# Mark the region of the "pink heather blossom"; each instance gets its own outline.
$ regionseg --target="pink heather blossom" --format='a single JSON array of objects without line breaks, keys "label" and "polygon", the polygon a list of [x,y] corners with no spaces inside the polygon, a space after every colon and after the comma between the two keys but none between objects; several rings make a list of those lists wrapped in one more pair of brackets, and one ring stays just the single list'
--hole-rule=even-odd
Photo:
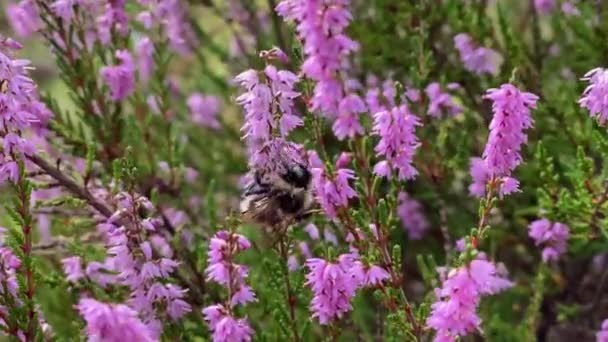
[{"label": "pink heather blossom", "polygon": [[34,154],[36,150],[34,137],[27,137],[29,132],[33,132],[40,138],[45,132],[45,127],[52,114],[44,104],[38,100],[38,94],[34,83],[28,76],[30,61],[12,58],[12,49],[20,48],[19,44],[9,39],[0,39],[0,80],[5,81],[7,89],[0,93],[0,122],[2,122],[0,129],[0,184],[8,181],[17,182],[19,177],[19,169],[18,160],[23,160],[25,156]]},{"label": "pink heather blossom", "polygon": [[109,45],[112,39],[112,31],[120,35],[120,36],[124,36],[129,32],[128,17],[125,8],[126,0],[113,0],[105,3],[102,14],[97,17],[97,31],[99,42],[104,45]]},{"label": "pink heather blossom", "polygon": [[311,105],[312,110],[318,111],[323,115],[333,118],[338,114],[340,101],[344,96],[343,83],[337,78],[344,63],[349,55],[358,48],[358,44],[349,38],[344,32],[352,17],[348,9],[349,0],[327,0],[323,1],[317,0],[308,1],[292,0],[283,0],[276,7],[276,12],[286,20],[296,21],[296,28],[299,38],[303,41],[305,60],[302,66],[303,73],[316,82]]},{"label": "pink heather blossom", "polygon": [[495,265],[489,261],[476,259],[467,266],[452,270],[444,281],[441,288],[436,290],[437,301],[431,306],[432,310],[426,322],[428,326],[436,330],[436,336],[434,341],[454,341],[457,337],[461,337],[480,329],[481,320],[476,312],[482,296],[494,294],[512,286],[511,282],[497,275],[497,270]]},{"label": "pink heather blossom", "polygon": [[231,315],[230,311],[218,304],[209,306],[203,309],[202,312],[212,332],[212,336],[213,342],[242,342],[251,341],[251,337],[254,333],[246,319],[237,319]]},{"label": "pink heather blossom", "polygon": [[[485,196],[488,183],[491,179],[491,175],[487,167],[486,162],[481,158],[475,157],[470,159],[470,174],[473,180],[473,181],[469,186],[469,192],[473,197],[481,198]],[[498,185],[498,192],[501,197],[519,191],[519,183],[517,179],[507,176],[497,177]]]},{"label": "pink heather blossom", "polygon": [[116,208],[116,212],[108,219],[98,224],[98,231],[104,235],[107,248],[107,256],[103,263],[93,262],[88,264],[85,272],[90,279],[103,287],[110,285],[117,285],[126,287],[129,291],[129,297],[126,302],[130,309],[135,310],[143,323],[148,329],[149,334],[153,340],[157,340],[162,332],[162,326],[159,320],[167,316],[174,320],[179,319],[191,310],[190,305],[184,299],[185,290],[174,284],[168,282],[170,276],[176,269],[179,263],[172,259],[173,254],[164,237],[158,234],[155,229],[163,223],[158,218],[150,217],[142,219],[137,213],[144,209],[149,212],[154,211],[154,205],[144,197],[140,195],[120,192],[110,199]]},{"label": "pink heather blossom", "polygon": [[338,259],[338,263],[332,263],[325,260],[316,258],[309,259],[305,262],[309,272],[306,276],[306,285],[310,287],[313,292],[313,297],[310,306],[314,318],[318,319],[320,324],[325,325],[336,319],[340,319],[344,314],[352,309],[351,300],[360,284],[356,276],[352,273],[353,267],[353,259],[351,255],[347,254],[343,254]]},{"label": "pink heather blossom", "polygon": [[[245,109],[245,122],[242,128],[245,137],[251,144],[258,145],[270,139],[274,129],[284,136],[297,127],[303,125],[302,119],[296,115],[293,100],[301,94],[293,90],[298,79],[296,75],[286,70],[277,70],[274,66],[270,65],[265,68],[263,73],[265,81],[261,82],[259,73],[254,70],[248,70],[235,77],[235,81],[247,91],[237,98],[237,103]],[[280,117],[276,123],[273,111],[274,102],[280,111]]]},{"label": "pink heather blossom", "polygon": [[306,152],[302,146],[281,138],[275,138],[268,141],[260,147],[252,152],[250,156],[250,165],[257,170],[264,170],[278,173],[279,174],[285,174],[290,166],[308,167],[309,164],[307,159]]},{"label": "pink heather blossom", "polygon": [[605,319],[602,323],[600,331],[599,330],[596,334],[596,341],[599,342],[608,342],[608,319]]},{"label": "pink heather blossom", "polygon": [[580,11],[576,6],[573,1],[564,1],[561,6],[561,9],[563,13],[567,16],[580,16]]},{"label": "pink heather blossom", "polygon": [[71,22],[71,20],[74,14],[74,6],[84,1],[80,0],[57,0],[52,3],[50,7],[57,16],[61,17],[64,22],[67,23]]},{"label": "pink heather blossom", "polygon": [[556,261],[559,257],[561,255],[566,252],[567,246],[567,241],[569,237],[569,227],[563,223],[557,222],[553,223],[546,219],[539,219],[529,224],[529,235],[535,242],[536,246],[543,245],[542,257],[544,262]]},{"label": "pink heather blossom", "polygon": [[106,66],[101,69],[101,76],[110,90],[112,100],[117,101],[122,101],[131,95],[135,88],[134,65],[132,55],[126,50],[120,50],[115,53],[119,63],[119,64],[112,66]]},{"label": "pink heather blossom", "polygon": [[359,114],[366,111],[366,106],[362,99],[356,95],[352,94],[343,98],[340,102],[338,110],[338,115],[332,127],[334,134],[339,140],[343,140],[347,137],[353,139],[356,135],[360,135],[364,133],[364,129],[359,120]]},{"label": "pink heather blossom", "polygon": [[191,119],[193,122],[201,126],[215,129],[219,129],[221,126],[217,118],[220,108],[220,103],[218,98],[214,96],[200,94],[202,93],[195,92],[188,97],[187,101],[187,105],[190,111]]},{"label": "pink heather blossom", "polygon": [[41,28],[42,22],[34,0],[22,0],[15,4],[8,4],[6,8],[6,17],[13,30],[17,36],[25,38],[30,36]]},{"label": "pink heather blossom", "polygon": [[524,131],[533,126],[533,120],[530,114],[530,109],[535,108],[538,97],[532,93],[522,92],[514,86],[510,84],[503,84],[500,88],[488,90],[485,97],[493,102],[492,106],[493,116],[490,126],[490,132],[483,156],[485,162],[489,173],[495,176],[510,176],[511,172],[521,163],[522,159],[520,153],[522,145],[527,142],[527,135]]},{"label": "pink heather blossom", "polygon": [[337,218],[337,208],[347,207],[349,199],[357,196],[355,190],[350,186],[349,182],[356,178],[353,170],[346,168],[339,168],[330,176],[322,165],[321,167],[312,168],[313,182],[313,188],[318,202],[326,213],[331,218]]},{"label": "pink heather blossom", "polygon": [[304,229],[308,234],[311,240],[318,240],[320,236],[319,233],[319,231],[317,227],[314,223],[308,223],[304,228]]},{"label": "pink heather blossom", "polygon": [[444,113],[450,116],[454,116],[462,112],[462,108],[455,103],[449,93],[442,91],[440,83],[434,82],[426,86],[425,93],[429,101],[428,112],[427,110],[428,115],[437,118],[442,117]]},{"label": "pink heather blossom", "polygon": [[230,305],[228,309],[219,304],[210,306],[202,310],[210,329],[213,333],[213,341],[250,341],[253,331],[249,326],[246,319],[238,319],[232,316],[232,308],[238,305],[243,305],[257,300],[253,291],[245,282],[248,275],[248,270],[245,266],[233,263],[233,259],[238,253],[252,247],[248,239],[244,236],[226,231],[219,231],[210,239],[208,254],[208,264],[205,272],[208,280],[212,280],[230,289],[232,294],[228,301]]},{"label": "pink heather blossom", "polygon": [[119,304],[108,304],[97,301],[93,299],[84,298],[79,301],[77,308],[86,323],[86,331],[90,341],[105,341],[110,342],[133,341],[143,342],[156,340],[151,335],[147,327],[139,320],[137,312],[125,305]]},{"label": "pink heather blossom", "polygon": [[374,115],[373,133],[379,136],[380,140],[375,149],[378,156],[386,158],[374,165],[374,173],[380,176],[390,178],[393,172],[397,172],[397,178],[401,180],[410,179],[414,178],[418,173],[413,165],[413,158],[416,150],[420,144],[415,134],[416,126],[422,125],[417,117],[411,113],[406,105],[401,105],[390,110],[379,112]]},{"label": "pink heather blossom", "polygon": [[386,79],[380,86],[375,78],[376,77],[369,77],[367,82],[369,87],[366,93],[365,98],[366,104],[372,114],[388,110],[395,106],[395,97],[396,91],[393,79]]},{"label": "pink heather blossom", "polygon": [[367,268],[362,283],[363,286],[376,286],[380,284],[384,281],[390,278],[390,274],[383,268],[375,265],[372,265]]},{"label": "pink heather blossom", "polygon": [[411,240],[420,240],[429,228],[429,223],[423,211],[422,205],[416,200],[412,198],[405,192],[400,192],[398,197],[399,201],[397,209],[397,213],[401,221],[403,228],[407,231],[408,235]]},{"label": "pink heather blossom", "polygon": [[466,70],[479,74],[487,73],[494,76],[498,74],[500,65],[502,64],[502,56],[497,52],[489,48],[477,46],[469,35],[465,33],[460,33],[454,37],[454,43],[456,48],[459,52],[461,60]]},{"label": "pink heather blossom", "polygon": [[74,256],[76,257],[71,257],[65,258],[61,261],[63,265],[64,272],[66,276],[66,280],[70,282],[76,282],[80,279],[84,277],[84,273],[83,271],[80,257]]},{"label": "pink heather blossom", "polygon": [[595,68],[586,73],[582,79],[582,80],[589,81],[589,86],[584,91],[581,98],[578,102],[582,108],[586,108],[589,112],[591,117],[595,118],[599,123],[601,125],[605,125],[608,118],[608,70],[601,68]]},{"label": "pink heather blossom", "polygon": [[139,77],[141,82],[147,84],[149,80],[153,73],[155,64],[154,57],[154,45],[151,39],[147,37],[142,37],[136,44],[135,48],[137,57]]},{"label": "pink heather blossom", "polygon": [[555,0],[534,0],[534,2],[535,10],[541,15],[547,15],[549,14],[555,9],[556,5]]},{"label": "pink heather blossom", "polygon": [[187,10],[184,6],[183,2],[179,0],[163,0],[156,3],[151,2],[152,6],[150,9],[153,13],[153,17],[162,27],[164,32],[168,39],[170,48],[180,54],[185,55],[191,53],[193,47],[196,42],[196,36],[190,24]]}]

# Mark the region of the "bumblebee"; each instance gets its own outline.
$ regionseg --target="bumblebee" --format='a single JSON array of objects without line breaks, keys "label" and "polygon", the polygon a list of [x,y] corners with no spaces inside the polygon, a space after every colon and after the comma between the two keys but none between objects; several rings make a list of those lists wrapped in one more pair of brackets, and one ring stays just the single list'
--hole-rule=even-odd
[{"label": "bumblebee", "polygon": [[240,208],[242,216],[247,220],[269,227],[286,227],[299,221],[309,216],[314,205],[314,201],[311,190],[312,176],[307,166],[300,164],[296,164],[283,168],[281,172],[266,170],[253,170],[253,180],[246,186],[241,199]]}]

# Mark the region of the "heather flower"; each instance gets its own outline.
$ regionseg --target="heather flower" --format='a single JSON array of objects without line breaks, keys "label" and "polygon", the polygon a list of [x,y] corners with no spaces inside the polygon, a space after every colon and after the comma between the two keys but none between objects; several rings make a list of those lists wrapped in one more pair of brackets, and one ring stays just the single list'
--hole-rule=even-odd
[{"label": "heather flower", "polygon": [[346,168],[339,168],[331,175],[322,167],[312,168],[313,182],[313,188],[318,202],[326,213],[331,218],[337,218],[337,209],[348,205],[349,199],[356,197],[357,195],[354,189],[350,186],[349,182],[356,178],[353,170]]},{"label": "heather flower", "polygon": [[[254,70],[248,70],[235,77],[235,81],[241,85],[247,91],[237,98],[237,103],[245,109],[245,122],[242,128],[244,135],[252,144],[257,145],[271,139],[273,131],[278,131],[284,137],[293,129],[303,124],[302,119],[296,115],[293,100],[301,94],[293,90],[298,79],[296,75],[286,70],[277,70],[274,66],[270,65],[265,68],[263,75],[266,82],[261,82],[259,73]],[[279,111],[277,121],[273,110],[273,103],[277,104]]]},{"label": "heather flower", "polygon": [[144,83],[148,82],[154,70],[154,45],[151,39],[147,37],[144,37],[138,41],[135,48],[138,59],[138,68],[140,80]]},{"label": "heather flower", "polygon": [[306,267],[310,270],[306,277],[306,285],[310,287],[313,292],[313,298],[309,307],[313,313],[313,317],[318,319],[321,325],[325,325],[336,319],[340,319],[344,314],[352,309],[351,300],[359,286],[358,278],[351,273],[353,260],[351,255],[347,254],[343,254],[338,259],[338,263],[332,263],[322,259],[314,258],[306,260]]},{"label": "heather flower", "polygon": [[494,176],[509,176],[516,166],[520,164],[522,159],[520,153],[521,148],[527,141],[526,129],[532,127],[533,121],[530,115],[530,108],[535,108],[538,97],[532,93],[522,92],[514,86],[510,84],[503,84],[500,88],[488,90],[485,98],[489,99],[493,102],[492,106],[493,116],[490,126],[490,132],[483,156],[485,162],[489,173]]},{"label": "heather flower", "polygon": [[599,330],[596,334],[596,341],[599,342],[608,342],[608,319],[607,319],[602,322],[602,323],[600,331]]},{"label": "heather flower", "polygon": [[398,196],[399,202],[397,209],[397,213],[401,221],[403,227],[407,232],[410,239],[415,240],[420,240],[429,228],[429,223],[423,211],[423,208],[420,202],[412,198],[406,192],[400,192]]},{"label": "heather flower", "polygon": [[194,92],[187,100],[187,105],[190,111],[191,119],[193,122],[201,126],[215,129],[219,129],[221,126],[217,118],[220,107],[220,103],[218,98],[214,96],[200,94],[202,93]]},{"label": "heather flower", "polygon": [[54,13],[62,19],[66,23],[70,23],[74,13],[73,7],[76,5],[83,0],[56,0],[50,6]]},{"label": "heather flower", "polygon": [[533,222],[529,225],[529,235],[535,242],[536,246],[543,245],[542,257],[544,262],[556,261],[567,249],[567,240],[569,237],[569,227],[563,223],[557,222],[553,223],[546,219],[540,219]]},{"label": "heather flower", "polygon": [[305,60],[302,66],[302,70],[305,75],[317,82],[314,89],[314,93],[311,102],[311,108],[329,117],[334,117],[338,114],[340,101],[344,96],[342,84],[337,78],[347,57],[358,48],[357,43],[350,39],[344,32],[352,17],[347,7],[349,2],[344,0],[314,1],[283,0],[276,7],[276,12],[286,20],[292,20],[296,22],[296,28],[299,38],[303,41]]},{"label": "heather flower", "polygon": [[397,177],[401,180],[414,178],[418,173],[412,164],[415,151],[420,145],[415,133],[416,126],[421,126],[419,120],[415,115],[411,113],[406,105],[401,105],[390,110],[379,112],[374,115],[374,119],[373,132],[381,138],[375,148],[377,155],[386,158],[374,165],[374,173],[380,176],[390,178],[393,172],[397,172]]},{"label": "heather flower", "polygon": [[116,212],[98,227],[105,236],[107,247],[107,256],[104,263],[90,263],[85,271],[88,277],[102,286],[110,284],[125,286],[130,291],[127,303],[131,309],[135,310],[148,329],[149,335],[155,340],[160,336],[162,327],[158,318],[166,314],[173,319],[178,319],[192,309],[183,299],[184,291],[178,286],[167,281],[178,266],[178,262],[172,259],[173,254],[164,238],[156,233],[156,227],[160,224],[156,218],[141,218],[137,213],[144,209],[149,212],[155,208],[145,197],[123,193],[119,193],[112,198],[117,208]]},{"label": "heather flower", "polygon": [[[487,167],[486,162],[481,158],[475,157],[470,159],[470,174],[473,180],[468,189],[470,194],[475,197],[480,198],[484,197],[486,193],[486,186],[491,179],[491,175]],[[519,191],[519,184],[518,180],[512,177],[505,176],[497,178],[498,184],[498,192],[501,197]]]},{"label": "heather flower", "polygon": [[64,272],[66,275],[66,280],[70,282],[76,282],[80,279],[84,277],[84,273],[82,267],[80,257],[74,256],[76,257],[71,257],[65,258],[61,261],[63,265]]},{"label": "heather flower", "polygon": [[119,64],[112,66],[106,66],[101,69],[100,73],[102,78],[110,90],[111,99],[115,101],[121,101],[130,96],[133,92],[135,87],[134,68],[133,60],[131,54],[126,50],[120,50],[116,52],[116,57],[119,62]]},{"label": "heather flower", "polygon": [[84,298],[79,301],[77,308],[86,323],[86,331],[90,341],[106,341],[110,342],[131,341],[156,341],[152,338],[148,329],[137,316],[137,312],[125,305],[119,304],[108,304],[96,301],[95,299]]},{"label": "heather flower", "polygon": [[581,14],[580,11],[572,1],[566,1],[562,3],[561,8],[562,12],[567,16],[578,16]]},{"label": "heather flower", "polygon": [[347,96],[340,101],[337,118],[332,127],[334,134],[339,140],[343,140],[348,137],[352,139],[357,135],[363,134],[364,130],[358,118],[359,114],[366,111],[366,106],[362,99],[356,95],[352,94]]},{"label": "heather flower", "polygon": [[237,319],[233,317],[229,311],[221,305],[212,305],[203,309],[202,312],[212,332],[212,338],[214,342],[238,342],[251,341],[251,336],[253,335],[253,331],[250,327],[246,319]]},{"label": "heather flower", "polygon": [[384,281],[390,278],[390,274],[383,268],[375,265],[372,265],[367,268],[361,285],[368,286],[376,286],[380,284]]},{"label": "heather flower", "polygon": [[476,311],[482,296],[495,294],[511,286],[511,282],[497,275],[497,270],[495,265],[489,261],[476,259],[466,266],[451,271],[443,282],[442,287],[436,290],[437,301],[431,307],[432,311],[427,320],[427,325],[437,331],[435,341],[450,341],[480,329],[481,320]]},{"label": "heather flower", "polygon": [[128,17],[125,8],[126,0],[114,0],[106,2],[105,6],[101,15],[97,17],[97,31],[99,42],[104,45],[110,44],[112,37],[112,32],[116,32],[121,36],[125,36],[128,32],[129,28],[128,23]]},{"label": "heather flower", "polygon": [[427,113],[431,116],[437,118],[441,117],[445,113],[450,116],[454,116],[462,112],[462,108],[454,103],[450,94],[443,91],[439,83],[433,82],[426,87],[425,92],[429,100],[429,104]]},{"label": "heather flower", "polygon": [[608,119],[608,71],[602,68],[595,68],[586,73],[582,79],[582,80],[589,81],[589,86],[584,91],[581,98],[578,102],[582,108],[586,108],[589,112],[591,117],[596,118],[600,125],[604,125]]},{"label": "heather flower", "polygon": [[304,227],[304,231],[306,231],[311,239],[314,240],[318,240],[320,236],[319,235],[319,231],[317,227],[314,223],[309,223]]},{"label": "heather flower", "polygon": [[44,134],[44,128],[52,113],[39,101],[36,86],[28,76],[30,62],[26,60],[9,58],[10,49],[20,48],[19,44],[9,39],[2,39],[0,46],[0,78],[7,88],[5,92],[0,92],[0,120],[2,124],[0,132],[0,183],[7,181],[17,182],[19,177],[19,169],[18,160],[23,159],[25,155],[33,155],[36,150],[32,138],[26,138],[26,131],[32,131],[37,134]]},{"label": "heather flower", "polygon": [[34,33],[41,28],[42,23],[34,0],[22,0],[15,4],[9,4],[6,8],[6,17],[16,35],[22,37],[27,37]]},{"label": "heather flower", "polygon": [[305,151],[302,146],[281,138],[275,138],[268,141],[260,147],[252,152],[250,158],[250,164],[254,169],[275,172],[279,174],[284,174],[290,168],[296,165],[307,167],[309,165]]},{"label": "heather flower", "polygon": [[[247,267],[233,263],[233,258],[240,252],[250,248],[251,244],[244,236],[226,231],[219,231],[210,240],[208,255],[208,265],[205,271],[208,280],[212,280],[234,291],[229,299],[230,307],[256,301],[255,292],[244,282],[248,275]],[[213,341],[249,341],[253,332],[244,318],[239,320],[231,316],[231,311],[218,304],[203,309],[203,313],[208,324],[213,333]]]},{"label": "heather flower", "polygon": [[476,46],[471,37],[465,33],[460,33],[454,37],[454,43],[456,48],[459,52],[461,60],[466,70],[479,74],[487,73],[494,76],[498,74],[500,65],[502,64],[502,56],[497,52],[489,48],[481,47]]},{"label": "heather flower", "polygon": [[534,2],[535,10],[541,15],[547,15],[549,14],[555,9],[556,5],[555,0],[534,0]]}]

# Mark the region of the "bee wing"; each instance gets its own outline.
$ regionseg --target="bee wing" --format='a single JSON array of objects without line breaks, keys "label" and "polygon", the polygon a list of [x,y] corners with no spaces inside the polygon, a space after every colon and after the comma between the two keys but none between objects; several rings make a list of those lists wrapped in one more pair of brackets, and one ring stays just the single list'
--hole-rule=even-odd
[{"label": "bee wing", "polygon": [[258,223],[271,224],[271,225],[281,220],[282,215],[279,206],[279,204],[274,197],[264,196],[246,196],[241,202],[241,214],[244,219]]}]

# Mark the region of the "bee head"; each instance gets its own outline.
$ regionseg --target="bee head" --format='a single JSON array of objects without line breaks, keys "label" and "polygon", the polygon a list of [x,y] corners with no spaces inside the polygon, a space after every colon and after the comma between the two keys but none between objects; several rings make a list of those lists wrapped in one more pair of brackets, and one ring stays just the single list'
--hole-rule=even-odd
[{"label": "bee head", "polygon": [[293,186],[297,188],[306,188],[310,182],[311,176],[310,171],[306,168],[300,165],[295,165],[286,169],[286,173],[282,174],[281,177],[288,183]]}]

